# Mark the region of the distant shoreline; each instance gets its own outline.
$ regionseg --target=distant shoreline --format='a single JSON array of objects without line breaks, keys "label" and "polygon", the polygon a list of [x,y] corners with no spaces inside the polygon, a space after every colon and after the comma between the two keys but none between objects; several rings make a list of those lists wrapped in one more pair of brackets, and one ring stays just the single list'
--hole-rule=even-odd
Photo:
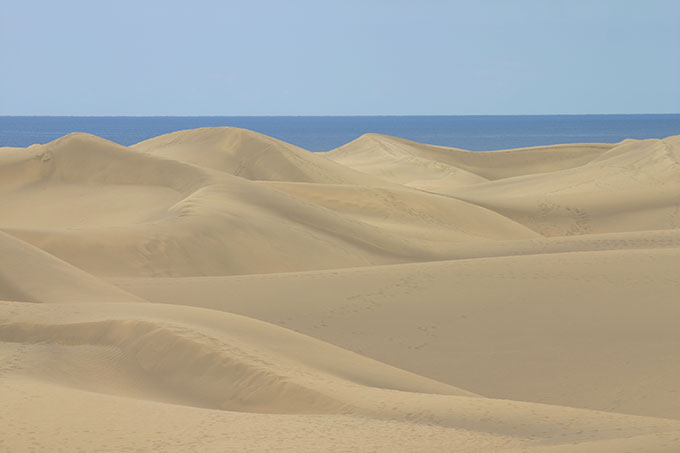
[{"label": "distant shoreline", "polygon": [[74,116],[16,117],[0,116],[0,146],[24,147],[37,143],[46,143],[72,132],[86,132],[128,146],[153,137],[176,131],[204,127],[232,126],[251,130],[271,136],[314,152],[328,151],[348,143],[366,133],[377,133],[435,145],[447,146],[477,151],[571,143],[596,142],[615,143],[627,138],[660,138],[680,134],[680,114],[617,114],[609,115],[453,116],[351,116],[329,117],[279,116],[263,117],[182,117],[166,116],[156,117],[94,116],[84,117]]}]

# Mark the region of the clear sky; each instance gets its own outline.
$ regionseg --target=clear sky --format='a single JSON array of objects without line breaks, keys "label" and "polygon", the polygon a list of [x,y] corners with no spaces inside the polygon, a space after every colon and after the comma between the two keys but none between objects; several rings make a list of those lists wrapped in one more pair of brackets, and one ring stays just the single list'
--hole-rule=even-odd
[{"label": "clear sky", "polygon": [[680,0],[571,0],[359,1],[289,0],[273,1],[146,0],[85,1],[57,0],[0,0],[0,115],[306,115],[636,113],[680,113]]}]

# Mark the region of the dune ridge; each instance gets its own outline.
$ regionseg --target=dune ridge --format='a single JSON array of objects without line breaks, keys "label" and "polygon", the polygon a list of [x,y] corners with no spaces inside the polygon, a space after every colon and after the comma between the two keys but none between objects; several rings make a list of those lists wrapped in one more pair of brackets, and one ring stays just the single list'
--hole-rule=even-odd
[{"label": "dune ridge", "polygon": [[77,268],[41,250],[0,231],[0,288],[0,299],[5,300],[48,303],[99,302],[144,302],[144,300],[120,289]]},{"label": "dune ridge", "polygon": [[177,131],[127,147],[88,134],[74,133],[44,145],[0,149],[0,413],[0,451],[140,451],[451,451],[562,452],[679,451],[680,415],[677,390],[680,305],[680,136],[606,144],[575,144],[480,152],[424,144],[371,133],[327,153],[315,153],[252,131],[227,127]]},{"label": "dune ridge", "polygon": [[611,149],[616,145],[601,143],[567,144],[482,152],[474,152],[461,149],[423,144],[396,137],[370,133],[362,136],[354,141],[328,152],[328,158],[352,168],[371,174],[382,172],[392,175],[395,170],[404,172],[403,179],[394,182],[407,183],[410,176],[422,170],[421,166],[436,168],[445,168],[469,178],[472,183],[482,182],[535,173],[551,172],[584,165]]},{"label": "dune ridge", "polygon": [[285,142],[249,130],[231,127],[217,127],[215,128],[202,128],[171,133],[140,142],[129,147],[134,150],[194,164],[251,180],[346,184],[375,184],[380,182],[375,179],[336,163],[328,158],[322,153],[314,153]]}]

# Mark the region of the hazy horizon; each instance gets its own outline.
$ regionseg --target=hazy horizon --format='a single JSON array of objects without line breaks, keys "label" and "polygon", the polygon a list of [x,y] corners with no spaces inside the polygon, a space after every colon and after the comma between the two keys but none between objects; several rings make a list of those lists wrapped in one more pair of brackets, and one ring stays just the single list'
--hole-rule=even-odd
[{"label": "hazy horizon", "polygon": [[198,114],[194,115],[151,115],[110,115],[106,114],[96,115],[44,115],[34,114],[18,115],[2,114],[0,117],[56,117],[105,118],[109,117],[116,118],[152,118],[157,117],[180,118],[250,118],[285,117],[308,117],[312,118],[317,117],[414,117],[483,117],[487,116],[492,117],[530,117],[534,116],[538,117],[553,116],[641,116],[645,115],[654,116],[663,115],[667,116],[680,115],[680,111],[676,112],[645,112],[615,113],[557,113],[535,114],[434,114],[370,114],[348,115],[325,115],[321,114],[315,115],[202,115]]}]

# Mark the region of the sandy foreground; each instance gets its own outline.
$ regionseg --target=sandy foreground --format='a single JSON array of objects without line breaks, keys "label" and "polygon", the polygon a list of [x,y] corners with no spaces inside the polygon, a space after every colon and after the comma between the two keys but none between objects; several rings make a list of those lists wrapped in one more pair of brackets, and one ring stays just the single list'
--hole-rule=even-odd
[{"label": "sandy foreground", "polygon": [[680,136],[657,140],[628,140],[615,144],[581,144],[480,152],[426,145],[371,133],[328,153],[313,153],[269,137],[237,128],[206,128],[168,134],[126,147],[86,134],[72,134],[44,145],[0,150],[0,452],[165,451],[595,452],[679,452],[680,444]]}]

